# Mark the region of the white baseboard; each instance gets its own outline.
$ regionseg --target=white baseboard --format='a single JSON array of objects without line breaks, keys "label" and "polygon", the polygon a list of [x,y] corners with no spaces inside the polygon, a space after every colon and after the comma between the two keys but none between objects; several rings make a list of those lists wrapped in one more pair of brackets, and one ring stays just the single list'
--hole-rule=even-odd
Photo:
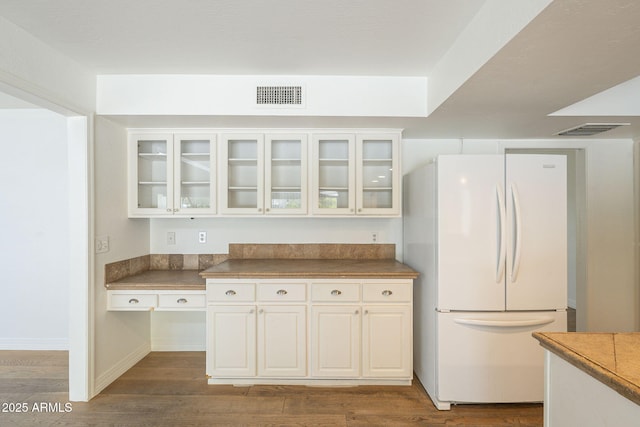
[{"label": "white baseboard", "polygon": [[174,340],[152,340],[151,347],[151,351],[205,351],[206,347],[204,343],[185,342],[183,343],[177,342]]},{"label": "white baseboard", "polygon": [[100,393],[104,389],[151,352],[151,347],[149,342],[146,342],[140,346],[97,378],[94,385],[94,396]]},{"label": "white baseboard", "polygon": [[52,339],[48,338],[0,338],[0,350],[60,350],[69,351],[69,340],[65,338]]}]

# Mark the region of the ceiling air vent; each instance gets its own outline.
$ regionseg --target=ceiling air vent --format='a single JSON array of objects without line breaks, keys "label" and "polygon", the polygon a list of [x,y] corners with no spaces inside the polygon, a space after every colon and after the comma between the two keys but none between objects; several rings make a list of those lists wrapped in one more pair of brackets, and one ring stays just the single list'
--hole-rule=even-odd
[{"label": "ceiling air vent", "polygon": [[605,132],[611,130],[620,126],[625,126],[630,124],[628,123],[587,123],[582,125],[565,130],[562,131],[556,134],[562,136],[589,136]]},{"label": "ceiling air vent", "polygon": [[256,101],[257,105],[268,106],[300,106],[303,104],[302,99],[302,86],[257,86],[256,93]]}]

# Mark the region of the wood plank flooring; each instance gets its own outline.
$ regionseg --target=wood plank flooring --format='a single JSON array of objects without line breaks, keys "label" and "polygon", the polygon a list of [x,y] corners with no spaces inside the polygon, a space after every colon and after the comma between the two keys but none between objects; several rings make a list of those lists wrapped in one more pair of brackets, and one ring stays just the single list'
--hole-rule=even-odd
[{"label": "wood plank flooring", "polygon": [[[90,402],[68,402],[68,352],[48,351],[0,351],[0,426],[114,426],[307,426],[542,426],[543,409],[541,404],[467,405],[454,406],[451,411],[437,411],[419,383],[409,387],[384,387],[374,386],[333,388],[294,386],[253,386],[249,387],[209,386],[204,378],[205,352],[152,352]],[[23,404],[27,412],[16,412],[16,404]]]}]

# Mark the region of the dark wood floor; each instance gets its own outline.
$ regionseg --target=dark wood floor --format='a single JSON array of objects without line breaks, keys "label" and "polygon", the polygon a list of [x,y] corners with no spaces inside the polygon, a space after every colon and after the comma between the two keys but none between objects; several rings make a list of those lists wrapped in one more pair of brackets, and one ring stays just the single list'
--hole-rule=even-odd
[{"label": "dark wood floor", "polygon": [[[406,426],[410,425],[433,426],[542,426],[543,409],[541,404],[467,405],[454,406],[451,411],[437,411],[419,384],[408,387],[380,387],[376,386],[329,388],[294,386],[254,386],[248,387],[208,386],[204,377],[204,352],[153,352],[88,403],[72,402],[68,406],[68,365],[66,352],[0,351],[0,426],[85,426],[89,425],[148,426],[240,425],[309,426]],[[21,403],[26,412],[15,412]]]}]

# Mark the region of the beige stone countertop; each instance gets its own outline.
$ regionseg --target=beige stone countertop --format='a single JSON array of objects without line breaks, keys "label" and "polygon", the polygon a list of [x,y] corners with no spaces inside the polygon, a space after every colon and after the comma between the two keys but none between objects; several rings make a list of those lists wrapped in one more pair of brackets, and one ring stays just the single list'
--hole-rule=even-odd
[{"label": "beige stone countertop", "polygon": [[148,270],[136,275],[130,276],[105,285],[107,289],[112,290],[206,290],[205,279],[201,277],[198,270]]},{"label": "beige stone countertop", "polygon": [[623,396],[640,405],[640,333],[583,333],[537,332],[532,335],[537,339],[543,347],[585,372],[616,391]]},{"label": "beige stone countertop", "polygon": [[200,273],[203,278],[330,278],[413,279],[417,277],[418,273],[406,265],[391,259],[377,259],[373,260],[359,259],[231,259],[208,268]]}]

